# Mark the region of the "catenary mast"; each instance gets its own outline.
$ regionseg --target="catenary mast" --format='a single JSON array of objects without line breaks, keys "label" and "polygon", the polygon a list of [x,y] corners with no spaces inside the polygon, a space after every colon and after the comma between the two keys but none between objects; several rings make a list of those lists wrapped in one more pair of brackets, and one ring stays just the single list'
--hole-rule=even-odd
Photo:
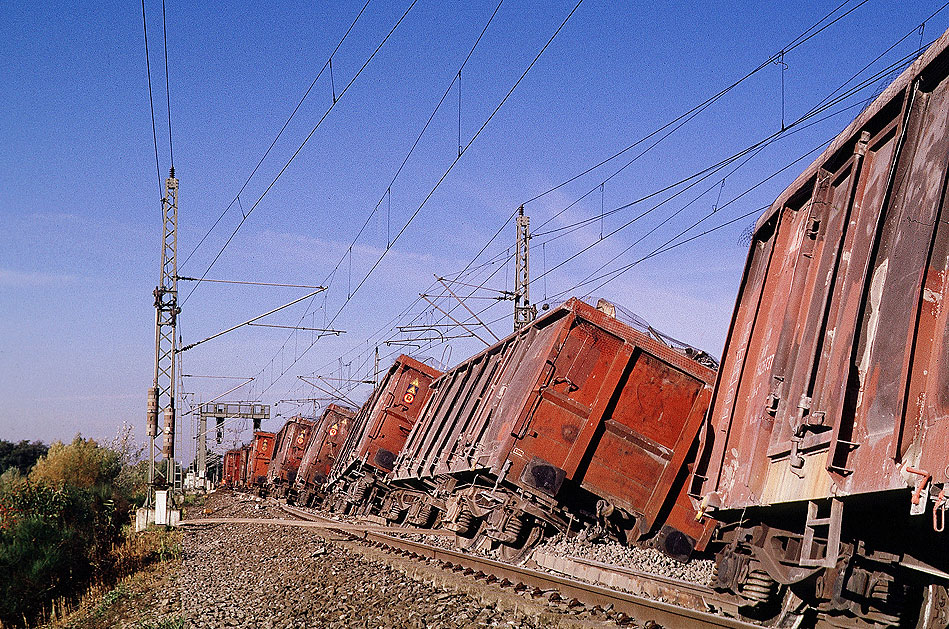
[{"label": "catenary mast", "polygon": [[[177,303],[177,236],[178,182],[172,166],[165,182],[165,195],[162,201],[162,211],[163,221],[160,283],[154,291],[156,313],[155,334],[154,382],[148,393],[147,431],[149,445],[148,506],[154,505],[154,490],[167,487],[174,480],[174,446],[176,417],[175,395],[176,322],[180,309]],[[155,441],[159,436],[163,437],[160,452],[156,452]],[[162,416],[162,427],[159,433],[159,416]]]}]

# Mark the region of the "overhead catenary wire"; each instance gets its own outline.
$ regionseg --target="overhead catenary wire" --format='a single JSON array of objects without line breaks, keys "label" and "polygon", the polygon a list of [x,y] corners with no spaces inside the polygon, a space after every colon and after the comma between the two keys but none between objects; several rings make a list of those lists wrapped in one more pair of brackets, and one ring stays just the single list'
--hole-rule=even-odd
[{"label": "overhead catenary wire", "polygon": [[340,39],[326,61],[305,91],[271,143],[247,177],[235,196],[182,262],[182,267],[186,264],[228,212],[235,202],[241,207],[240,196],[244,190],[268,156],[318,81],[329,64],[351,32],[371,1],[367,0],[346,31]]},{"label": "overhead catenary wire", "polygon": [[[795,48],[802,44],[866,3],[866,0],[853,7],[824,26],[820,26],[823,22],[831,17],[851,1],[846,0],[795,38],[780,51],[776,53],[765,62],[733,85],[725,88],[721,94],[713,96],[707,103],[709,104],[734,87],[772,62],[775,57]],[[696,107],[642,138],[626,148],[578,175],[530,199],[526,203],[537,199],[605,164],[639,144],[691,114],[700,108],[704,108],[705,103],[701,103]],[[516,211],[502,224],[494,238],[489,241],[468,265],[465,270],[476,260],[497,236],[516,213]],[[603,185],[604,182],[595,187],[568,206],[564,211],[577,203]],[[550,223],[552,216],[540,226]]]},{"label": "overhead catenary wire", "polygon": [[169,153],[171,170],[174,170],[174,156],[172,136],[172,121],[170,101],[170,92],[169,69],[168,57],[167,30],[165,13],[165,1],[162,0],[162,24],[163,38],[164,60],[166,84],[166,96],[168,129]]},{"label": "overhead catenary wire", "polygon": [[[465,145],[459,155],[454,158],[444,172],[392,240],[392,244],[385,248],[380,255],[336,312],[328,324],[332,325],[355,295],[368,279],[394,245],[405,232],[461,159],[466,151],[478,138],[500,110],[557,36],[562,30],[582,4],[583,0],[578,1],[493,110]],[[290,369],[312,348],[315,343],[311,343],[291,362]],[[275,381],[274,379],[268,386],[263,389],[262,393],[269,389]]]},{"label": "overhead catenary wire", "polygon": [[[487,245],[488,246],[493,242],[494,238],[492,238],[478,254],[463,270],[462,273],[472,266],[477,259],[483,254],[483,251],[487,249]],[[503,226],[499,229],[498,233],[499,233],[503,230],[507,223],[507,220]],[[415,304],[417,300],[413,300],[413,303],[409,305],[410,310]],[[673,245],[669,247],[669,249],[673,248],[679,245]],[[812,37],[817,34],[815,33],[813,33],[809,36]],[[829,26],[829,25],[830,24],[826,25],[821,29],[820,30]],[[714,229],[708,231],[713,231],[719,228],[712,228]],[[497,321],[502,320],[504,317],[501,318],[496,320]],[[836,19],[839,19],[843,17],[844,16],[840,16]],[[729,225],[730,224],[735,221],[729,221]],[[855,9],[857,7],[854,7],[851,11]],[[419,315],[415,315],[418,316],[422,315],[421,314],[420,312]],[[459,277],[461,274],[461,273],[459,273]],[[754,210],[757,211],[759,210]]]},{"label": "overhead catenary wire", "polygon": [[[388,198],[389,207],[388,211],[391,215],[391,189],[418,146],[422,138],[450,93],[456,81],[460,81],[460,74],[470,59],[481,40],[497,14],[504,1],[500,0],[462,62],[456,75],[454,75],[426,122],[422,127],[415,140],[390,180],[379,200],[371,211],[351,242],[350,249],[354,246],[370,222],[376,211],[385,199]],[[387,248],[391,247],[394,242],[387,233]],[[338,268],[342,261],[342,257],[334,269]],[[462,148],[459,144],[459,158]],[[460,132],[460,116],[459,118],[459,134]]]},{"label": "overhead catenary wire", "polygon": [[157,177],[158,193],[159,198],[163,198],[163,190],[158,148],[157,132],[154,108],[150,66],[150,59],[148,50],[147,27],[147,21],[145,4],[145,0],[142,0],[141,5],[142,9],[143,27],[147,81],[150,111],[153,136],[154,152]]},{"label": "overhead catenary wire", "polygon": [[[839,111],[833,113],[810,124],[816,124],[834,115],[838,115],[856,106],[861,105],[861,103],[857,103],[859,104],[849,106]],[[463,271],[466,270],[471,267],[475,259],[477,259],[488,245],[496,238],[497,234],[497,232],[493,238],[486,244],[475,258],[467,265]],[[784,135],[789,135],[795,133],[799,130],[787,131]],[[721,209],[725,206],[720,206],[716,203],[717,209]],[[747,153],[747,151],[742,151],[739,156]],[[726,160],[725,163],[730,163],[734,160]],[[496,321],[502,320],[505,318],[503,317],[500,318],[493,321]],[[486,307],[485,309],[480,312],[483,312],[488,309]],[[729,221],[728,225],[729,224],[730,224],[734,221]],[[499,269],[500,271],[500,266],[495,272],[496,273]],[[714,228],[713,230],[709,230],[709,232],[714,231]],[[862,86],[866,88],[866,85]],[[832,106],[835,103],[831,103]],[[546,277],[544,277],[544,278],[546,282]],[[754,210],[756,211],[754,212],[758,211],[760,210]],[[809,125],[804,125],[807,126],[811,126]],[[461,275],[461,272],[458,274]],[[716,183],[717,187],[718,183]],[[539,279],[539,276],[538,278],[535,279]],[[826,108],[823,109],[826,110]],[[858,88],[860,87],[859,85]],[[835,92],[836,94],[836,89]],[[686,181],[688,180],[687,178]],[[503,230],[503,225],[502,228]],[[672,248],[671,246],[670,249]],[[470,285],[473,286],[475,285]],[[556,297],[558,296],[553,296]]]},{"label": "overhead catenary wire", "polygon": [[[201,278],[205,277],[232,241],[246,220],[255,210],[306,145],[334,108],[375,57],[419,0],[412,0],[408,7],[369,56],[319,119],[308,134],[250,208],[244,215],[203,273]],[[200,279],[192,288],[182,303],[183,306],[201,283]]]},{"label": "overhead catenary wire", "polygon": [[[582,282],[553,296],[552,299],[556,300],[562,298],[567,294],[588,283],[606,278],[608,279],[590,293],[595,292],[614,279],[642,261],[670,250],[704,236],[760,212],[768,206],[756,208],[737,217],[678,243],[674,241],[721,210],[735,202],[776,175],[811,155],[827,144],[826,141],[807,153],[798,157],[788,164],[763,180],[755,184],[725,204],[716,206],[712,211],[653,250],[632,264],[617,270],[595,277],[591,274]],[[505,315],[497,319],[490,321],[486,326],[502,320],[508,316]],[[852,108],[857,105],[853,105],[830,115],[836,115]],[[479,315],[494,306],[494,303],[478,313]],[[865,106],[866,102],[856,104]],[[720,184],[716,183],[713,188]],[[610,276],[615,274],[615,278]],[[687,204],[691,205],[694,201]]]},{"label": "overhead catenary wire", "polygon": [[[747,73],[712,96],[629,145],[581,172],[527,199],[522,204],[526,205],[549,194],[595,170],[617,158],[656,135],[684,120],[700,112],[718,100],[745,81],[764,69],[774,62],[776,58],[797,48],[868,2],[870,0],[862,0],[856,5],[827,24],[819,28],[817,27],[852,1],[845,0],[778,51]],[[600,186],[599,182],[594,190]],[[812,33],[815,28],[819,29]]]},{"label": "overhead catenary wire", "polygon": [[[752,152],[757,151],[814,117],[862,90],[872,86],[876,80],[885,75],[893,68],[904,64],[908,58],[915,58],[916,52],[909,54],[847,91],[828,102],[823,101],[821,105],[812,109],[783,129],[752,145],[734,154],[714,165],[664,188],[659,192],[665,192],[700,175],[701,177],[673,195],[618,227],[601,239],[597,239],[541,274],[531,279],[533,283],[597,246],[607,239],[625,229],[664,204],[713,174],[723,167]],[[607,214],[636,205],[646,199],[656,196],[656,191],[627,204],[618,207]],[[591,217],[577,223],[581,225],[594,221],[597,217]]]},{"label": "overhead catenary wire", "polygon": [[[829,143],[833,138],[821,142],[818,146],[804,154],[799,156],[763,179],[754,184],[719,208],[709,212],[702,218],[677,234],[654,250],[653,254],[717,213],[721,210],[742,198],[752,191],[797,163],[819,151]],[[600,266],[598,270],[591,273],[578,283],[555,295],[555,299],[586,285],[612,275],[615,271],[596,276],[594,275],[614,262],[621,256],[629,252],[631,248],[640,243],[645,237],[645,235],[610,260]],[[615,279],[652,255],[648,255],[622,267],[620,271],[608,281]],[[673,217],[694,203],[694,201],[689,203],[653,228],[646,235],[651,234]],[[761,212],[769,206],[764,206],[753,211],[755,213]],[[605,282],[593,290],[598,290],[608,282]]]}]

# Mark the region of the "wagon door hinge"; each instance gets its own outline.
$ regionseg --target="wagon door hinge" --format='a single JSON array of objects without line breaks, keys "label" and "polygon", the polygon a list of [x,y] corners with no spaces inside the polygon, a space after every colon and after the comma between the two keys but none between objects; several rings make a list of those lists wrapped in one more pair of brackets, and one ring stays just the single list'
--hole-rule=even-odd
[{"label": "wagon door hinge", "polygon": [[779,393],[772,393],[768,395],[765,403],[765,407],[766,413],[772,417],[776,416],[780,403],[781,398]]},{"label": "wagon door hinge", "polygon": [[789,457],[789,464],[793,473],[799,477],[802,477],[802,469],[804,465],[804,460],[799,452],[800,444],[807,430],[808,426],[807,419],[810,409],[812,398],[805,394],[801,396],[798,406],[799,411],[796,419],[792,425],[791,445],[791,449]]},{"label": "wagon door hinge", "polygon": [[807,237],[812,240],[816,240],[820,232],[821,220],[819,217],[811,217],[809,220],[808,227],[806,233]]}]

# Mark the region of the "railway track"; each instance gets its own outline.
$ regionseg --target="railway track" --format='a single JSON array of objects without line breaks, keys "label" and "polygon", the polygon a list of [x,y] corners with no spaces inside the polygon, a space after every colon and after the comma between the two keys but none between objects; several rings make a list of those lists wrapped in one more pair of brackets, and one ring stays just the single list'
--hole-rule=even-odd
[{"label": "railway track", "polygon": [[438,531],[360,524],[347,524],[286,505],[280,505],[284,512],[317,527],[336,532],[349,538],[403,557],[428,561],[445,570],[537,598],[543,597],[570,607],[582,607],[594,612],[612,610],[613,618],[622,624],[635,621],[640,627],[657,626],[680,629],[721,628],[750,628],[756,625],[706,611],[726,607],[711,589],[694,584],[595,562],[578,560],[602,571],[614,570],[626,579],[638,582],[638,590],[657,598],[649,598],[530,568],[506,563],[475,554],[446,549],[397,536],[406,533],[446,534]]}]

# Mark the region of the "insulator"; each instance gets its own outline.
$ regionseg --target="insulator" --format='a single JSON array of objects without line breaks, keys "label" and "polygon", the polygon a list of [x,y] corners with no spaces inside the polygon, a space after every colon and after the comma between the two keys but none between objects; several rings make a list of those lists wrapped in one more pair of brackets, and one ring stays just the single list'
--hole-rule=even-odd
[{"label": "insulator", "polygon": [[169,406],[164,411],[164,427],[163,456],[167,459],[174,459],[174,441],[175,433],[174,412],[173,408]]},{"label": "insulator", "polygon": [[146,433],[148,437],[154,438],[158,433],[158,387],[152,387],[148,389],[147,400],[147,422]]}]

